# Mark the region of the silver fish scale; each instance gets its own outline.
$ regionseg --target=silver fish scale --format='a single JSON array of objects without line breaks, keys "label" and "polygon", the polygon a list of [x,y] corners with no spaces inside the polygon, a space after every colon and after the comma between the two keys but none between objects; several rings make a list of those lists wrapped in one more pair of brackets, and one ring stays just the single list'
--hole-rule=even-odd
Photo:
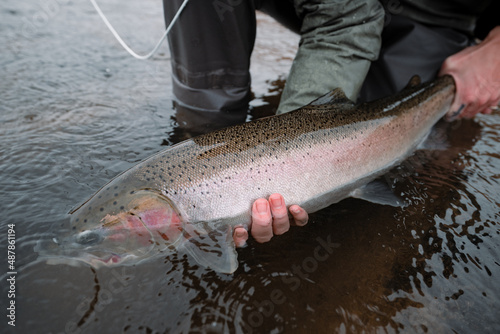
[{"label": "silver fish scale", "polygon": [[[316,210],[348,196],[350,191],[366,182],[366,178],[376,174],[407,156],[427,133],[432,125],[443,115],[443,108],[453,95],[453,88],[447,78],[401,96],[357,106],[351,103],[329,104],[318,106],[310,105],[296,111],[216,131],[175,145],[148,159],[134,168],[134,174],[145,186],[160,191],[176,205],[184,220],[194,223],[199,221],[238,224],[246,223],[249,219],[252,201],[260,197],[267,197],[275,191],[284,195],[287,204],[299,204],[310,210]],[[423,104],[434,105],[435,112],[420,110]],[[445,87],[450,87],[445,94],[435,94]],[[396,134],[400,139],[396,142],[392,139]]]},{"label": "silver fish scale", "polygon": [[[327,119],[318,119],[318,115],[303,115],[296,113],[268,122],[255,122],[248,126],[238,126],[223,130],[175,145],[144,162],[134,173],[142,182],[149,183],[151,187],[160,190],[175,203],[186,220],[193,222],[200,220],[219,221],[232,217],[234,223],[244,223],[234,217],[235,210],[242,215],[248,214],[251,202],[260,197],[267,197],[274,191],[288,193],[294,189],[285,189],[293,182],[282,177],[286,174],[287,178],[298,177],[290,169],[290,164],[297,166],[297,160],[308,160],[318,144],[332,145],[336,137],[347,137],[347,132],[353,132],[354,127],[322,129],[310,131],[314,124],[324,124],[332,121]],[[305,128],[307,133],[298,133]]]}]

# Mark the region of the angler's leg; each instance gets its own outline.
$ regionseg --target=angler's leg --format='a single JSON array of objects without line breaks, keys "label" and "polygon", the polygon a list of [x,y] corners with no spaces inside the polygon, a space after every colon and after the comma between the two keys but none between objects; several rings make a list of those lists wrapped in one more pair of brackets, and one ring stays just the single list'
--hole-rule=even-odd
[{"label": "angler's leg", "polygon": [[334,89],[339,87],[343,89],[347,96],[352,99],[356,98],[370,66],[370,62],[376,60],[380,47],[380,35],[383,27],[384,11],[379,2],[375,0],[359,1],[333,0],[293,0],[298,17],[302,20],[300,45],[287,80],[281,99],[278,113],[288,112],[303,106]]},{"label": "angler's leg", "polygon": [[[256,27],[254,6],[252,1],[223,1],[191,0],[187,5],[169,35],[169,42],[171,53],[173,88],[174,94],[179,104],[189,108],[208,111],[225,111],[246,108],[250,95],[250,76],[249,71],[250,57],[254,44]],[[183,0],[163,0],[166,24],[170,22]]]}]

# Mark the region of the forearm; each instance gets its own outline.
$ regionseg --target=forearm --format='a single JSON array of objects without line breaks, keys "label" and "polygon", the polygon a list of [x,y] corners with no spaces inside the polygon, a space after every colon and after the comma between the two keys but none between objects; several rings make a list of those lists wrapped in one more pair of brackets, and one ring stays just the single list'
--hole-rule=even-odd
[{"label": "forearm", "polygon": [[384,13],[383,9],[379,2],[374,0],[366,1],[315,1],[295,0],[299,15],[303,18],[300,46],[285,86],[278,113],[288,112],[307,104],[318,97],[338,87],[342,88],[349,98],[356,99],[371,62],[377,58],[380,48],[380,35],[383,27]]}]

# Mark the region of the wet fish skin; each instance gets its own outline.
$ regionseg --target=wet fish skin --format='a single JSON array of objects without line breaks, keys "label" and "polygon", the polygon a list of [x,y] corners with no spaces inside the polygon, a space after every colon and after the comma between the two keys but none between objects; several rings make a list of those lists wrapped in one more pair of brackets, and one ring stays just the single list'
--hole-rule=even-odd
[{"label": "wet fish skin", "polygon": [[[365,185],[409,156],[425,138],[434,124],[446,114],[454,98],[455,86],[452,77],[444,76],[425,84],[414,84],[396,95],[370,103],[356,105],[347,99],[341,90],[335,90],[304,107],[289,113],[268,117],[209,133],[174,145],[154,155],[116,177],[78,208],[71,212],[71,223],[77,234],[62,241],[60,254],[69,254],[95,266],[122,263],[125,258],[138,262],[162,251],[185,248],[202,264],[222,272],[233,272],[238,267],[231,232],[233,227],[250,222],[252,202],[276,192],[284,196],[286,203],[299,205],[309,212],[314,212],[350,196],[356,196]],[[211,245],[205,250],[200,245]]]}]

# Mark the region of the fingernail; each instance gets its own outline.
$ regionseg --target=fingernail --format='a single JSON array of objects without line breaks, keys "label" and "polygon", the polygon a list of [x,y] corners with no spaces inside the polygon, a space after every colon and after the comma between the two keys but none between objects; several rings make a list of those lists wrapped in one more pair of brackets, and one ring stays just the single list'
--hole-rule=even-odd
[{"label": "fingernail", "polygon": [[237,230],[235,234],[237,236],[235,237],[241,238],[245,236],[245,233],[243,231],[239,230]]},{"label": "fingernail", "polygon": [[256,204],[257,211],[261,214],[266,214],[268,211],[268,202],[266,201],[258,201]]},{"label": "fingernail", "polygon": [[271,197],[270,199],[271,205],[272,205],[274,209],[281,209],[283,205],[283,202],[281,197]]},{"label": "fingernail", "polygon": [[303,226],[307,224],[307,221],[301,221],[303,220],[297,221],[296,219],[295,224],[298,226]]},{"label": "fingernail", "polygon": [[290,207],[290,211],[293,213],[297,214],[301,212],[300,208],[296,207],[292,207],[291,209]]}]

